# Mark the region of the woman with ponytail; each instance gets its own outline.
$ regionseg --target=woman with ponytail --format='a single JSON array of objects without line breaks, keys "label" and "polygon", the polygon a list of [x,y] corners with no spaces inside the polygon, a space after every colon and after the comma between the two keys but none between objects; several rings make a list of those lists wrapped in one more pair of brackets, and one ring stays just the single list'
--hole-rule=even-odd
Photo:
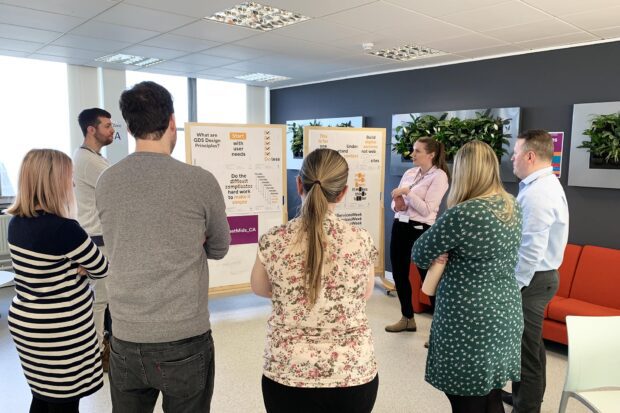
[{"label": "woman with ponytail", "polygon": [[[390,247],[390,256],[392,267],[392,272],[401,308],[401,318],[395,323],[385,327],[386,332],[416,331],[412,301],[412,290],[409,278],[409,271],[411,259],[411,250],[415,241],[435,222],[441,201],[448,189],[448,179],[449,173],[446,161],[444,144],[429,137],[421,137],[413,144],[412,159],[416,166],[406,171],[403,176],[398,187],[392,191],[392,209],[395,213],[395,217],[392,227]],[[426,274],[426,270],[418,268],[423,281]]]},{"label": "woman with ponytail", "polygon": [[340,220],[334,212],[336,205],[343,200],[347,190],[348,166],[346,160],[336,151],[329,149],[317,149],[304,159],[297,181],[298,192],[303,201],[299,216],[284,225],[272,228],[260,238],[257,257],[251,276],[252,289],[256,294],[271,298],[273,310],[269,318],[262,387],[266,412],[371,412],[375,402],[378,386],[377,368],[370,330],[365,310],[366,302],[374,287],[374,261],[378,255],[368,231]]}]

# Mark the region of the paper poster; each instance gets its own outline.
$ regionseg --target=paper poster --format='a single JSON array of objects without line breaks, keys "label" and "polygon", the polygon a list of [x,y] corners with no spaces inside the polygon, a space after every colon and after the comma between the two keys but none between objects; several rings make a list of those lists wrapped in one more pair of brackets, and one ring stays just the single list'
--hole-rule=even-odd
[{"label": "paper poster", "polygon": [[559,179],[561,175],[562,156],[564,137],[564,132],[549,132],[553,140],[554,150],[553,158],[552,160],[553,172]]},{"label": "paper poster", "polygon": [[338,204],[335,212],[338,217],[354,225],[362,227],[369,231],[377,248],[380,252],[380,262],[377,266],[383,272],[383,241],[384,235],[383,214],[384,167],[385,129],[365,128],[335,128],[305,127],[304,135],[307,142],[306,153],[319,148],[328,148],[338,151],[347,161],[349,168],[349,175],[347,183],[349,189],[343,202]]},{"label": "paper poster", "polygon": [[257,251],[257,246],[260,236],[274,226],[283,224],[286,220],[286,174],[284,152],[285,127],[281,125],[233,125],[190,123],[185,128],[187,162],[199,166],[213,173],[222,190],[226,205],[226,211],[231,233],[231,243],[228,254],[221,260],[209,260],[210,284],[211,292],[215,288],[225,291],[237,288],[247,288]]}]

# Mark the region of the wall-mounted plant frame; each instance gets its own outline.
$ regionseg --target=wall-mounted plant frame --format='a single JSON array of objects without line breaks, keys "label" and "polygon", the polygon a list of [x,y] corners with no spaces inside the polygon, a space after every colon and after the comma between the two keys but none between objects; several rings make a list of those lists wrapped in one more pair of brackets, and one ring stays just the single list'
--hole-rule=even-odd
[{"label": "wall-mounted plant frame", "polygon": [[[411,116],[418,117],[426,115],[431,115],[439,118],[447,112],[447,118],[472,119],[477,117],[477,113],[484,113],[488,110],[490,116],[510,120],[504,127],[503,133],[510,136],[507,137],[509,143],[506,149],[506,153],[502,158],[500,162],[500,171],[503,181],[508,182],[516,182],[516,178],[512,171],[512,165],[510,157],[520,129],[520,115],[521,109],[518,107],[510,107],[506,108],[501,108],[479,109],[451,111],[398,114],[392,115],[392,129],[390,149],[396,142],[395,137],[397,133],[396,128],[406,122],[411,121]],[[399,154],[390,150],[390,174],[400,176],[408,169],[414,166],[410,160],[406,160]]]},{"label": "wall-mounted plant frame", "polygon": [[575,186],[620,189],[620,169],[612,169],[590,168],[590,154],[586,148],[578,148],[590,138],[582,133],[586,130],[591,127],[593,118],[599,115],[615,113],[620,111],[620,101],[614,102],[606,102],[579,104],[573,105],[573,116],[569,165],[568,186]]},{"label": "wall-mounted plant frame", "polygon": [[287,169],[291,170],[299,170],[303,161],[303,140],[298,136],[293,135],[295,131],[300,131],[302,135],[304,126],[312,126],[335,127],[339,125],[347,125],[348,127],[359,128],[363,127],[363,116],[354,116],[350,117],[326,118],[318,118],[302,120],[296,120],[286,121],[287,130],[286,139],[286,145]]}]

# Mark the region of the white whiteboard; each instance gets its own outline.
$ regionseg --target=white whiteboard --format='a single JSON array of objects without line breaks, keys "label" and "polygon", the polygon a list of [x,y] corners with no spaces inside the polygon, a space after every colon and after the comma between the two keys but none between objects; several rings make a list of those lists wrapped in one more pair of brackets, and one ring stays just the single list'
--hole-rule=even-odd
[{"label": "white whiteboard", "polygon": [[375,268],[376,273],[384,273],[384,209],[383,205],[385,149],[386,145],[386,130],[382,128],[344,128],[304,127],[304,154],[309,154],[313,149],[326,148],[336,150],[346,159],[349,166],[349,175],[347,184],[349,188],[345,200],[338,204],[335,212],[338,217],[354,225],[360,226],[368,230],[379,252],[379,258]]},{"label": "white whiteboard", "polygon": [[261,235],[274,226],[284,224],[287,218],[286,194],[285,125],[260,125],[185,123],[185,129],[187,162],[201,167],[209,171],[214,175],[222,190],[226,205],[226,211],[231,229],[232,242],[228,253],[223,260],[209,260],[210,288],[248,285],[257,250],[257,242]]}]

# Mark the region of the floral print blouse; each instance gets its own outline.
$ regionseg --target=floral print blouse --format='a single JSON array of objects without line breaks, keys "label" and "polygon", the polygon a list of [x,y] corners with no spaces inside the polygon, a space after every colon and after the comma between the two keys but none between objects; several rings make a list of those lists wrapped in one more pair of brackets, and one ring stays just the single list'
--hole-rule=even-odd
[{"label": "floral print blouse", "polygon": [[305,294],[303,269],[307,242],[305,236],[300,236],[301,220],[297,217],[284,225],[272,228],[260,238],[258,255],[266,270],[272,286],[272,311],[268,321],[267,342],[264,357],[264,376],[286,386],[315,388],[326,387],[348,387],[368,383],[376,376],[377,370],[372,337],[367,318],[365,294],[368,283],[368,275],[378,254],[371,237],[367,231],[337,218],[335,214],[329,212],[323,222],[328,241],[324,255],[325,259],[318,299],[314,306],[310,306]]}]

